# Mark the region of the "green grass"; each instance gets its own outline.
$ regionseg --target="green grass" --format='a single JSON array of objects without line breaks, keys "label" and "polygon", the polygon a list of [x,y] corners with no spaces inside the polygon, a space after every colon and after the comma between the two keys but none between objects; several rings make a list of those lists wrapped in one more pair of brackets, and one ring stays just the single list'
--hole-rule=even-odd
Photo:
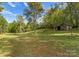
[{"label": "green grass", "polygon": [[77,35],[73,36],[69,35],[70,36],[66,35],[55,36],[50,34],[60,34],[64,33],[62,34],[66,33],[70,33],[66,31],[67,32],[63,31],[60,31],[54,32],[51,30],[39,30],[37,31],[36,31],[28,33],[18,33],[20,34],[16,33],[10,34],[11,33],[3,34],[5,35],[1,38],[0,39],[0,56],[23,56],[21,57],[26,56],[79,56],[79,36]]}]

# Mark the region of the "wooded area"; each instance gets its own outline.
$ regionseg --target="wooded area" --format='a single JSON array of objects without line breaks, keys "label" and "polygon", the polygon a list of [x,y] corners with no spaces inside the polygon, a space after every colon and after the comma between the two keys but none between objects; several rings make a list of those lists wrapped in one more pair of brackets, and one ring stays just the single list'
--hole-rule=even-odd
[{"label": "wooded area", "polygon": [[[26,18],[28,21],[28,23],[27,24],[23,23],[26,22],[23,20],[25,20],[22,15],[17,15],[17,17],[16,21],[11,22],[13,23],[8,23],[2,15],[0,15],[0,33],[8,32],[9,33],[15,33],[22,32],[26,32],[30,30],[43,29],[45,28],[46,30],[46,28],[54,30],[69,30],[79,28],[79,18],[78,20],[79,16],[78,13],[79,15],[79,3],[59,3],[54,5],[54,8],[51,4],[51,8],[47,10],[44,10],[40,2],[34,3],[36,2],[30,2],[28,3],[29,7],[24,9],[24,14],[23,14]],[[37,23],[37,21],[40,17],[42,20],[42,22],[41,23]],[[4,8],[0,6],[0,13],[3,9],[4,11]],[[68,6],[65,6],[66,5]]]}]

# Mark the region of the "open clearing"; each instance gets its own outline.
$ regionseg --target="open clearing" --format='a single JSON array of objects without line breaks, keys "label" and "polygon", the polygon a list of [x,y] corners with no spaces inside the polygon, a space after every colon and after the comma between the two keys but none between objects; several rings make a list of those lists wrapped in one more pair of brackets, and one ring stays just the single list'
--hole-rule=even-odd
[{"label": "open clearing", "polygon": [[1,34],[0,37],[0,56],[79,56],[79,33],[75,32],[77,33],[72,33],[72,35],[71,37],[71,33],[67,32],[63,33],[65,32],[59,32],[55,33],[54,31],[54,33],[50,31],[31,31],[33,32],[21,33],[11,33]]}]

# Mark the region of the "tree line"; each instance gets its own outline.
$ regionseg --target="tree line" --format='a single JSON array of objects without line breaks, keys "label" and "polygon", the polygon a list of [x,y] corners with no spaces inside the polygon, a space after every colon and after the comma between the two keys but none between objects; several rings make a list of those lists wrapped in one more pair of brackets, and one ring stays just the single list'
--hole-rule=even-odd
[{"label": "tree line", "polygon": [[[69,3],[65,2],[63,3],[61,2],[62,3],[57,3],[53,6],[54,5],[50,5],[51,8],[46,10],[44,10],[43,6],[42,8],[42,3],[38,2],[28,2],[27,5],[28,3],[28,8],[27,6],[24,10],[23,16],[21,15],[17,15],[17,20],[12,22],[13,23],[8,23],[2,15],[0,15],[0,33],[8,32],[12,33],[25,32],[32,30],[41,29],[45,29],[60,30],[70,30],[75,28],[79,28],[79,3],[77,2],[72,3],[74,2],[67,2]],[[37,21],[40,17],[42,20],[41,24],[40,22],[39,24]],[[22,17],[25,16],[28,22],[26,25],[25,20],[25,19]],[[1,13],[4,8],[0,6],[0,11]]]}]

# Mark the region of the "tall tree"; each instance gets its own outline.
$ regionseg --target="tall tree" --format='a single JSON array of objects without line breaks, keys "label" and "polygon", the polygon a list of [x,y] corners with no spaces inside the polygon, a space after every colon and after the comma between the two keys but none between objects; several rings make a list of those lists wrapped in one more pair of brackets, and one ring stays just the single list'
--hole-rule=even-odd
[{"label": "tall tree", "polygon": [[6,32],[7,30],[8,23],[3,16],[0,15],[0,33]]},{"label": "tall tree", "polygon": [[17,15],[17,26],[18,32],[23,32],[24,31],[24,27],[25,25],[23,16],[19,15]]},{"label": "tall tree", "polygon": [[79,3],[77,2],[73,2],[75,3],[69,2],[71,3],[67,3],[68,5],[66,9],[65,10],[66,14],[69,15],[70,13],[71,23],[72,21],[77,28],[79,25],[79,14],[78,16],[79,12]]},{"label": "tall tree", "polygon": [[32,24],[33,22],[33,29],[35,26],[36,20],[39,18],[43,10],[42,6],[40,2],[29,2],[27,3],[29,7],[26,9],[25,8],[24,15],[26,15],[27,18],[29,22],[28,21],[28,25],[30,22]]},{"label": "tall tree", "polygon": [[15,21],[11,22],[13,23],[9,23],[8,28],[8,32],[13,33],[19,32],[17,30],[17,22]]},{"label": "tall tree", "polygon": [[60,25],[62,23],[63,19],[63,10],[60,10],[59,7],[60,4],[56,5],[58,4],[53,5],[56,6],[54,8],[50,7],[52,8],[48,10],[44,17],[44,21],[46,25],[46,28],[48,25],[48,27],[56,29],[56,27]]},{"label": "tall tree", "polygon": [[0,2],[0,12],[2,12],[4,8],[2,6],[2,2]]}]

